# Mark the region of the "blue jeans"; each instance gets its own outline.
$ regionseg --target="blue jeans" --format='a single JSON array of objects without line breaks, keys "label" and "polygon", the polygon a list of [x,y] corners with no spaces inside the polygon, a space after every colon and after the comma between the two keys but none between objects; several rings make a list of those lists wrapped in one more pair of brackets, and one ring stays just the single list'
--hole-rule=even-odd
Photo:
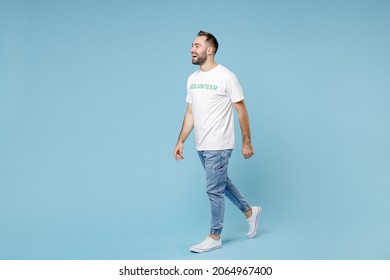
[{"label": "blue jeans", "polygon": [[211,227],[210,234],[220,235],[222,231],[224,219],[224,213],[225,205],[224,194],[230,200],[244,213],[251,208],[249,204],[230,180],[227,173],[228,169],[228,163],[232,152],[231,148],[227,150],[209,151],[198,151],[199,156],[206,173],[206,191],[210,200],[211,212]]}]

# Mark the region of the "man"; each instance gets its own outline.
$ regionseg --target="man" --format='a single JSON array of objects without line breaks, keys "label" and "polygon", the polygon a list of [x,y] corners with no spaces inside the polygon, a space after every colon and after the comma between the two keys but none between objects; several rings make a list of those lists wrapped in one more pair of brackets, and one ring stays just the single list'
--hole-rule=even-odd
[{"label": "man", "polygon": [[259,217],[261,213],[261,207],[257,206],[251,207],[231,181],[227,174],[229,157],[235,144],[233,107],[237,110],[242,134],[242,153],[245,159],[252,157],[254,152],[251,142],[249,120],[244,100],[243,92],[237,77],[225,67],[215,62],[214,58],[218,48],[218,40],[209,32],[200,31],[191,46],[192,62],[201,68],[189,76],[187,84],[187,109],[180,134],[174,150],[174,156],[176,160],[184,160],[183,153],[184,143],[194,127],[195,129],[196,148],[206,173],[206,190],[209,197],[211,208],[211,228],[210,233],[204,241],[189,248],[193,252],[206,252],[222,247],[221,235],[224,217],[224,194],[244,213],[249,225],[248,238],[253,238],[257,232]]}]

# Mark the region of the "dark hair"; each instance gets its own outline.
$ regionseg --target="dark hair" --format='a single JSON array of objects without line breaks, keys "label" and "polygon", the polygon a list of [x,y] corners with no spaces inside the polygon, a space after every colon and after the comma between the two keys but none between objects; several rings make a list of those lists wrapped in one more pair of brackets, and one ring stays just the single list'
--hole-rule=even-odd
[{"label": "dark hair", "polygon": [[208,32],[200,30],[198,33],[198,36],[205,36],[206,38],[206,42],[207,42],[214,47],[215,51],[215,53],[217,53],[218,47],[219,45],[217,40],[215,36],[212,34]]}]

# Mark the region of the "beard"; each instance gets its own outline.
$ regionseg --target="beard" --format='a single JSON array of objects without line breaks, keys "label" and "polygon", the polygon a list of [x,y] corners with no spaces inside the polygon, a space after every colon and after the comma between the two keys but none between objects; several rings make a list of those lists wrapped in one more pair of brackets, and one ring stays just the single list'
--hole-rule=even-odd
[{"label": "beard", "polygon": [[198,56],[192,59],[192,64],[196,65],[200,65],[204,64],[207,59],[207,55],[206,52],[207,51],[203,52],[197,55]]}]

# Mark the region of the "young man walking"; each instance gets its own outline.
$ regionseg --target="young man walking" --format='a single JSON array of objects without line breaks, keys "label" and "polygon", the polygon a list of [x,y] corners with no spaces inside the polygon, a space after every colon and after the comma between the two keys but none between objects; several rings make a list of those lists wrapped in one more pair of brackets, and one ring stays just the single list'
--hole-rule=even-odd
[{"label": "young man walking", "polygon": [[252,157],[254,152],[251,142],[249,120],[242,89],[236,76],[225,67],[215,62],[214,58],[218,48],[218,41],[211,33],[200,31],[192,44],[191,52],[192,56],[192,64],[199,65],[199,69],[189,76],[187,84],[187,109],[180,134],[174,150],[174,156],[176,160],[182,160],[184,143],[194,127],[195,131],[195,140],[198,153],[206,174],[206,191],[210,200],[211,212],[211,229],[209,235],[200,243],[191,247],[190,251],[199,253],[214,250],[222,247],[222,241],[220,236],[222,231],[224,218],[224,195],[230,200],[245,214],[249,227],[247,237],[252,238],[257,234],[258,222],[262,209],[258,206],[250,206],[228,177],[228,162],[235,144],[233,107],[237,110],[242,136],[242,153],[245,159]]}]

